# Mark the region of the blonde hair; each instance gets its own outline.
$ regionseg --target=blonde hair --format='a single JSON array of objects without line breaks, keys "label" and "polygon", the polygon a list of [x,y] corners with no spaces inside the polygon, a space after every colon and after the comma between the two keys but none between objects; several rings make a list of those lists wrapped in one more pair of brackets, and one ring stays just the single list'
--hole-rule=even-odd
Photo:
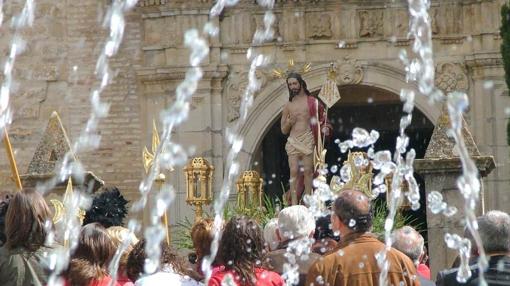
[{"label": "blonde hair", "polygon": [[119,269],[125,269],[127,262],[129,254],[132,250],[134,246],[139,241],[137,237],[126,228],[121,226],[110,226],[106,231],[108,235],[113,243],[116,249],[120,247],[123,241],[129,236],[129,244],[126,250],[122,255],[120,259],[119,265]]}]

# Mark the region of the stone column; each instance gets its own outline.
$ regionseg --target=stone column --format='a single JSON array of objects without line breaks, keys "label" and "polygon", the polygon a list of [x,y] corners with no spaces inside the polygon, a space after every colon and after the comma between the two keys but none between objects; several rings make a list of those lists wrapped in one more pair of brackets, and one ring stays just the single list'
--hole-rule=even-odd
[{"label": "stone column", "polygon": [[[429,254],[432,279],[434,279],[439,271],[451,267],[458,254],[457,252],[448,248],[443,240],[446,233],[455,233],[463,236],[465,222],[462,221],[465,215],[464,208],[465,201],[456,184],[457,179],[462,173],[462,166],[461,161],[454,148],[455,142],[447,135],[447,131],[450,127],[450,121],[445,108],[443,108],[443,112],[439,119],[435,128],[424,158],[415,161],[415,171],[423,177],[425,182],[425,191],[427,198],[431,191],[436,191],[442,194],[444,201],[450,206],[455,206],[458,210],[457,214],[451,217],[447,217],[442,214],[433,214],[427,206],[427,212],[428,250]],[[468,150],[478,169],[481,178],[486,177],[495,167],[494,157],[490,156],[482,156],[464,122],[463,135]],[[483,189],[483,183],[479,202],[475,211],[476,215],[480,215],[484,212]]]}]

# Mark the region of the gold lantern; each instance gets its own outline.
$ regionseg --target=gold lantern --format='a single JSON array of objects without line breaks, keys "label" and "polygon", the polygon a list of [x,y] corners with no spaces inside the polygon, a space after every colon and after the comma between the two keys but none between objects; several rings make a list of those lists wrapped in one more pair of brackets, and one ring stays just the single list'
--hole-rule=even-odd
[{"label": "gold lantern", "polygon": [[186,202],[190,205],[195,206],[195,221],[202,219],[203,205],[209,205],[212,201],[212,177],[214,168],[205,158],[197,157],[190,160],[184,169],[184,171],[186,178],[187,191]]},{"label": "gold lantern", "polygon": [[258,172],[250,170],[242,173],[238,180],[236,184],[238,194],[237,195],[237,203],[239,208],[245,209],[255,207],[262,208],[263,181]]}]

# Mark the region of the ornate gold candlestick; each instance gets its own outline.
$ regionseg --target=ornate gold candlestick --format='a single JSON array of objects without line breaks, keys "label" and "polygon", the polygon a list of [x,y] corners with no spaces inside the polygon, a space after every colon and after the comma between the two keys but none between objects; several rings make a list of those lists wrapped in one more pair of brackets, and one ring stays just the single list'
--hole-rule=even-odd
[{"label": "ornate gold candlestick", "polygon": [[203,213],[203,205],[209,205],[212,201],[212,177],[214,168],[205,158],[197,157],[190,160],[184,169],[186,180],[186,203],[195,207],[195,221],[201,220]]},{"label": "ornate gold candlestick", "polygon": [[[145,170],[148,173],[150,169],[154,162],[154,158],[158,147],[160,143],[159,134],[156,125],[155,121],[153,121],[153,127],[152,142],[151,147],[152,153],[148,151],[147,147],[145,147],[142,154],[143,158],[143,162]],[[170,238],[170,229],[169,231],[170,226],[168,223],[168,215],[166,210],[163,216],[163,223],[165,224],[166,236],[166,241],[169,246],[171,241]],[[164,174],[160,172],[154,182],[158,185],[158,190],[160,190],[165,182],[166,178]],[[169,171],[173,171],[172,167]]]},{"label": "ornate gold candlestick", "polygon": [[236,184],[237,190],[237,204],[239,208],[245,209],[255,207],[262,208],[263,199],[262,201],[263,188],[263,180],[257,171],[250,170],[242,173],[238,180]]}]

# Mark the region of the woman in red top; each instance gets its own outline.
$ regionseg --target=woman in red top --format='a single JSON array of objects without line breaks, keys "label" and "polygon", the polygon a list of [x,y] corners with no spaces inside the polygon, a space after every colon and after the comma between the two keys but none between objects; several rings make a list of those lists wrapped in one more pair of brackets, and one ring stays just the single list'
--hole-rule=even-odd
[{"label": "woman in red top", "polygon": [[[223,232],[218,252],[219,260],[222,265],[214,271],[208,282],[208,286],[221,286],[224,280],[228,285],[247,286],[283,286],[284,282],[280,275],[263,267],[262,264],[265,249],[263,237],[261,229],[255,220],[244,217],[233,217],[226,225]],[[234,282],[230,285],[227,281]]]},{"label": "woman in red top", "polygon": [[[66,277],[67,277],[66,286],[109,286],[112,280],[107,270],[110,262],[115,252],[114,245],[107,233],[104,227],[97,223],[91,223],[82,227],[80,234],[78,245],[72,257]],[[118,286],[119,284],[115,282],[112,286]]]}]

